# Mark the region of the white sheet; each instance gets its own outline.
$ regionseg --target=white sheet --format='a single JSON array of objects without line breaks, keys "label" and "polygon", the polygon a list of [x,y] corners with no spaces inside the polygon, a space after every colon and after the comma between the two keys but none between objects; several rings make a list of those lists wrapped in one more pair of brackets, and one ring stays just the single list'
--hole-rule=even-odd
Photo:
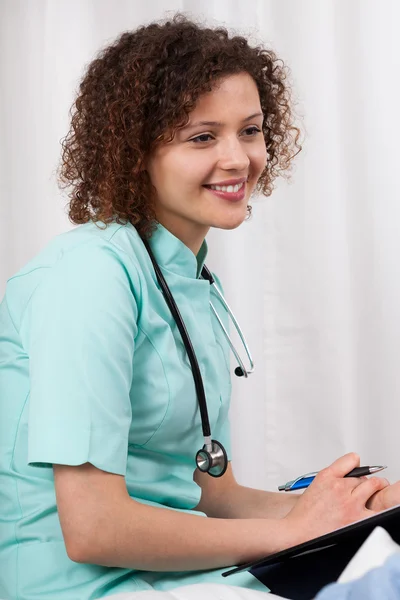
[{"label": "white sheet", "polygon": [[242,587],[219,584],[195,584],[193,585],[179,587],[169,591],[144,591],[118,594],[107,597],[113,600],[286,600],[281,597],[271,593],[247,589]]}]

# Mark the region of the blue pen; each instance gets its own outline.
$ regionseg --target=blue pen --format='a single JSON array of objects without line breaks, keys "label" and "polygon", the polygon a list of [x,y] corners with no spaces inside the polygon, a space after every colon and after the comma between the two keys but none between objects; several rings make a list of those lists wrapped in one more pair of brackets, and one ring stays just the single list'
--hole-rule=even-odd
[{"label": "blue pen", "polygon": [[[292,491],[307,488],[311,484],[318,472],[313,472],[301,476],[278,487],[279,491]],[[366,466],[362,467],[358,467],[354,469],[343,477],[357,477],[366,476],[380,471],[386,468],[386,466]]]}]

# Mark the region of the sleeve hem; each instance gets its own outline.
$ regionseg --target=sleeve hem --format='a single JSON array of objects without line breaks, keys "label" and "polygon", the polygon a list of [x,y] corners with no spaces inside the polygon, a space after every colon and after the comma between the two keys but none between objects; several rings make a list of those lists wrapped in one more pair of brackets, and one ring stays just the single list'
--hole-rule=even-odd
[{"label": "sleeve hem", "polygon": [[28,464],[34,467],[50,467],[54,464],[60,464],[74,466],[90,463],[94,466],[104,471],[125,476],[126,472],[128,452],[128,438],[116,432],[100,430],[96,432],[89,430],[60,431],[58,427],[48,427],[45,435],[39,432],[28,434]]}]

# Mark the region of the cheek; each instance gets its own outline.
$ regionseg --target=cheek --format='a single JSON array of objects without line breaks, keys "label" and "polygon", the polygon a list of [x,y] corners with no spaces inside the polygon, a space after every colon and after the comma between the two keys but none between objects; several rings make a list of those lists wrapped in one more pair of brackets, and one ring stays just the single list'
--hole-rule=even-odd
[{"label": "cheek", "polygon": [[212,167],[210,167],[210,160],[205,160],[205,155],[201,156],[198,152],[196,157],[193,153],[193,155],[188,155],[174,165],[174,173],[179,182],[179,187],[182,189],[197,189],[205,183],[209,181],[210,171],[212,171]]}]

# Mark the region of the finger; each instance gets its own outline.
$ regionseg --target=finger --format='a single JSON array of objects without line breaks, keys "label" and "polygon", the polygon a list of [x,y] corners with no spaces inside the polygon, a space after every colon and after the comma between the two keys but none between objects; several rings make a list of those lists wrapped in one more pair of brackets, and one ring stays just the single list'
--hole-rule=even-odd
[{"label": "finger", "polygon": [[360,485],[364,481],[368,481],[368,477],[366,476],[362,476],[360,477],[350,477],[344,478],[344,481],[348,481],[352,482],[352,489],[354,489]]},{"label": "finger", "polygon": [[377,477],[372,477],[362,482],[357,486],[353,490],[352,494],[365,505],[366,505],[369,499],[378,491],[387,487],[388,483],[386,479]]},{"label": "finger", "polygon": [[344,481],[348,481],[348,480],[352,482],[352,486],[351,489],[353,490],[355,489],[365,481],[368,481],[368,478],[364,476],[361,477],[355,478],[344,478]]},{"label": "finger", "polygon": [[368,480],[372,479],[379,480],[382,487],[378,488],[381,489],[382,489],[390,485],[389,481],[385,478],[377,476],[376,476],[369,478],[367,477],[364,479]]},{"label": "finger", "polygon": [[360,466],[360,458],[358,454],[352,452],[344,455],[333,462],[330,466],[322,471],[328,472],[330,476],[343,477],[355,468]]}]

